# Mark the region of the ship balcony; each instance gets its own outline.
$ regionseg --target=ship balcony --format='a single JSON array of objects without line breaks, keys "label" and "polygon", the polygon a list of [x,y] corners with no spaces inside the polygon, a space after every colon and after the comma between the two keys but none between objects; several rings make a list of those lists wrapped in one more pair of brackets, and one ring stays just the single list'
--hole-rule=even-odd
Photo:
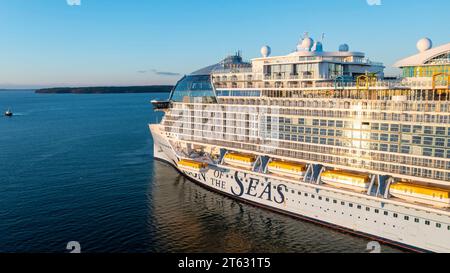
[{"label": "ship balcony", "polygon": [[261,74],[251,73],[243,73],[239,74],[213,74],[212,79],[213,83],[222,82],[226,82],[241,81],[239,82],[248,81],[260,81],[262,80],[262,76]]},{"label": "ship balcony", "polygon": [[172,107],[172,103],[169,101],[162,101],[152,100],[151,103],[153,105],[153,109],[156,111],[161,111],[166,110]]},{"label": "ship balcony", "polygon": [[313,74],[315,73],[303,73],[301,74],[280,74],[264,75],[264,80],[269,81],[288,80],[330,80],[333,78],[329,77],[325,77],[324,75],[319,75],[317,76]]}]

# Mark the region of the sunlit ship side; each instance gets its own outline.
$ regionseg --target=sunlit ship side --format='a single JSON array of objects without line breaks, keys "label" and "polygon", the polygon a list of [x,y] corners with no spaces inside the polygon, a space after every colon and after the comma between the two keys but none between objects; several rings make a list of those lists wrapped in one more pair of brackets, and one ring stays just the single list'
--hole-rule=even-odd
[{"label": "sunlit ship side", "polygon": [[206,67],[182,78],[176,85],[167,101],[152,101],[155,110],[165,112],[161,123],[149,125],[154,141],[154,157],[168,162],[192,180],[210,189],[240,200],[286,214],[416,251],[450,252],[450,56],[450,44],[433,48],[430,39],[421,39],[417,45],[419,53],[400,61],[395,65],[403,70],[403,78],[384,78],[384,64],[370,61],[362,52],[351,52],[347,44],[342,44],[336,52],[324,52],[322,42],[316,42],[306,35],[300,42],[296,51],[284,56],[270,57],[271,48],[265,45],[261,50],[262,57],[245,62],[239,54],[228,57],[218,64]]}]

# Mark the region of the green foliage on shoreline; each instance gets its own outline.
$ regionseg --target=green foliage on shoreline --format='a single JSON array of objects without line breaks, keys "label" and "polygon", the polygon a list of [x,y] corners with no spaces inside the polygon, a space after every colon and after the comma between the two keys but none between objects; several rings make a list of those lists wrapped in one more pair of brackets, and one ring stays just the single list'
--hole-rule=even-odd
[{"label": "green foliage on shoreline", "polygon": [[153,86],[138,86],[116,87],[73,87],[53,88],[49,88],[39,89],[34,92],[36,93],[47,94],[104,94],[127,93],[157,93],[170,92],[174,86],[166,85],[155,85]]}]

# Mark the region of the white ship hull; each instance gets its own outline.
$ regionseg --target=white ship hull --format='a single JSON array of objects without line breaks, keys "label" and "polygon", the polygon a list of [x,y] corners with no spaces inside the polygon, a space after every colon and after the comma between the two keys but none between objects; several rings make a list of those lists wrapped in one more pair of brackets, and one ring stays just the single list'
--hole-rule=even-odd
[{"label": "white ship hull", "polygon": [[[321,185],[299,182],[290,182],[285,179],[241,169],[235,167],[219,168],[210,165],[209,169],[205,172],[193,172],[177,169],[189,178],[207,188],[234,198],[286,214],[344,231],[364,236],[375,240],[415,251],[450,252],[450,216],[448,212],[393,200],[384,199],[341,189],[337,189]],[[173,149],[157,125],[152,125],[151,129],[154,142],[154,157],[168,162],[176,167],[177,157]]]}]

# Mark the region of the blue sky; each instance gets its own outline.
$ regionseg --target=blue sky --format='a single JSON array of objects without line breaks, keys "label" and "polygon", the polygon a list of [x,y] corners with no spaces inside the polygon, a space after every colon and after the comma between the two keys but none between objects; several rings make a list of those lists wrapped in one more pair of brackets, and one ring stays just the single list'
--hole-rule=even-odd
[{"label": "blue sky", "polygon": [[[340,43],[347,42],[352,50],[365,52],[371,60],[384,62],[388,68],[398,59],[416,53],[415,42],[423,36],[430,37],[436,45],[450,42],[450,23],[448,16],[450,0],[381,0],[381,5],[369,5],[367,1],[379,0],[214,0],[163,0],[81,0],[81,5],[68,5],[68,1],[76,2],[80,0],[0,0],[0,88],[21,88],[26,87],[169,84],[176,82],[180,76],[218,61],[229,54],[241,49],[246,59],[258,57],[260,46],[267,44],[271,46],[273,55],[281,55],[291,52],[304,32],[309,32],[313,38],[318,38],[325,32],[324,50],[336,50]],[[387,68],[388,73],[397,73],[395,69]]]}]

